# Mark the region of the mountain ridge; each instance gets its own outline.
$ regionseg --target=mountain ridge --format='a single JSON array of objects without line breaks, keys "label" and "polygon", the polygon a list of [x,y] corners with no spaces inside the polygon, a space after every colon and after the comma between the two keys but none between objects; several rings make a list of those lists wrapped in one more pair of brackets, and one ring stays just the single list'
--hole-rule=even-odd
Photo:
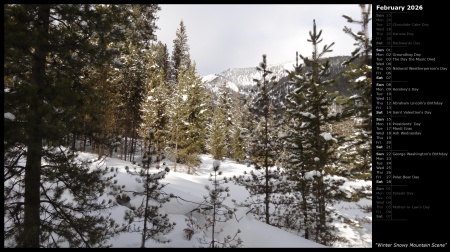
[{"label": "mountain ridge", "polygon": [[[259,79],[262,77],[260,72],[255,67],[235,68],[229,68],[220,73],[207,75],[202,77],[202,81],[204,81],[205,85],[211,92],[216,93],[220,89],[218,88],[224,86],[234,92],[248,95],[255,83],[252,79]],[[332,57],[325,58],[322,60],[329,60],[331,65],[330,69],[331,73],[330,78],[337,78],[337,82],[330,88],[330,92],[335,91],[339,91],[342,96],[349,96],[355,94],[348,90],[351,84],[341,75],[347,68],[341,64],[351,56],[334,56]],[[294,70],[295,61],[286,61],[278,64],[272,64],[268,65],[267,69],[272,72],[271,76],[276,76],[276,82],[278,80],[277,91],[273,91],[284,97],[278,97],[283,100],[285,95],[290,91],[290,87],[287,84],[288,79],[286,70]],[[304,62],[298,62],[301,64]]]}]

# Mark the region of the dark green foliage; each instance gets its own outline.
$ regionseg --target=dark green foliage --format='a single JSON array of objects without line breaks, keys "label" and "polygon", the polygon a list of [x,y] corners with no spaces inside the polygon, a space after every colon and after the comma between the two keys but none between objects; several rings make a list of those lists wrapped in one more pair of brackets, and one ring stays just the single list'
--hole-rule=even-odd
[{"label": "dark green foliage", "polygon": [[158,153],[156,162],[160,162],[163,156],[166,155],[166,149],[169,145],[170,136],[169,132],[170,108],[170,95],[171,97],[170,83],[167,77],[168,69],[168,56],[166,46],[159,42],[158,44],[150,46],[150,52],[154,52],[149,55],[148,63],[150,67],[146,70],[150,73],[147,79],[145,98],[142,105],[142,116],[143,124],[141,125],[140,134],[144,139],[144,149],[148,144],[148,132],[153,129],[154,133],[154,146]]},{"label": "dark green foliage", "polygon": [[[230,158],[239,161],[243,160],[245,155],[244,150],[244,139],[242,135],[245,126],[244,124],[247,120],[244,118],[243,113],[246,109],[243,103],[244,98],[242,94],[232,92],[230,88],[227,86],[227,82],[222,82],[210,91],[212,97],[211,104],[213,115],[210,121],[208,149],[210,149],[210,153],[215,152],[214,148],[219,147],[222,149],[222,155],[213,157],[216,159],[220,159],[224,157]],[[212,143],[217,143],[218,138],[220,138],[220,146]]]},{"label": "dark green foliage", "polygon": [[198,155],[205,150],[207,129],[206,125],[209,114],[208,103],[209,98],[201,79],[196,74],[195,63],[187,68],[182,67],[179,71],[178,82],[176,88],[172,93],[172,101],[170,105],[170,120],[169,124],[170,130],[170,141],[174,156],[177,161],[188,166],[188,173],[191,174],[200,162]]},{"label": "dark green foliage", "polygon": [[[170,223],[167,213],[161,213],[162,204],[170,201],[170,196],[161,193],[161,191],[165,185],[161,184],[160,180],[165,178],[166,171],[161,171],[157,173],[150,173],[150,167],[153,162],[154,164],[154,156],[159,154],[154,146],[153,142],[155,138],[154,131],[150,131],[148,138],[149,144],[146,164],[146,168],[141,168],[139,172],[135,171],[133,172],[127,169],[128,174],[140,176],[135,180],[143,185],[142,191],[128,191],[133,197],[138,196],[142,196],[142,203],[137,207],[129,205],[131,210],[127,212],[124,219],[128,221],[129,224],[128,229],[129,232],[137,232],[142,234],[141,243],[141,248],[145,248],[145,243],[148,239],[152,239],[158,242],[166,243],[171,241],[163,236],[173,230],[175,223]],[[141,230],[140,226],[136,227],[136,225],[131,226],[135,222],[143,222],[143,227]]]},{"label": "dark green foliage", "polygon": [[[275,113],[277,106],[274,102],[274,98],[270,92],[276,83],[275,76],[268,78],[272,72],[267,69],[267,64],[266,55],[263,55],[263,61],[256,67],[261,73],[261,80],[255,79],[256,85],[256,91],[249,107],[252,117],[253,125],[249,125],[251,129],[246,135],[246,141],[248,141],[247,152],[249,156],[249,162],[254,166],[255,170],[251,172],[251,177],[245,176],[240,176],[237,181],[246,186],[252,196],[256,196],[257,201],[250,203],[255,205],[257,215],[263,215],[265,223],[270,224],[270,207],[272,196],[278,189],[273,182],[276,178],[279,171],[275,166],[282,148],[281,144],[278,140],[278,129],[280,121]],[[264,194],[264,198],[261,202],[259,196]],[[261,203],[265,207],[259,212]]]},{"label": "dark green foliage", "polygon": [[170,76],[171,80],[177,81],[178,79],[179,73],[182,67],[187,68],[190,66],[191,62],[189,52],[189,46],[187,42],[188,40],[187,31],[185,26],[183,20],[181,20],[180,25],[176,32],[176,37],[173,41],[173,45],[174,47],[172,53],[171,61],[172,65],[172,72]]},{"label": "dark green foliage", "polygon": [[369,24],[371,20],[371,5],[360,4],[361,12],[361,20],[355,20],[347,16],[343,16],[350,23],[355,23],[361,26],[361,30],[355,33],[351,28],[344,27],[344,32],[352,37],[355,41],[356,48],[351,54],[352,56],[344,63],[350,67],[344,74],[350,81],[352,85],[351,89],[356,95],[352,96],[345,109],[354,115],[354,120],[358,122],[355,126],[356,131],[349,140],[349,145],[346,152],[353,153],[357,155],[345,155],[348,159],[347,164],[352,170],[352,175],[361,178],[371,180],[372,154],[372,68],[371,59],[372,43],[369,32]]},{"label": "dark green foliage", "polygon": [[210,127],[209,146],[209,153],[212,155],[214,159],[221,160],[226,154],[227,150],[227,146],[226,137],[228,132],[226,131],[227,129],[225,122],[224,116],[222,110],[219,106],[216,106],[214,112],[214,113]]},{"label": "dark green foliage", "polygon": [[[93,136],[104,133],[93,128],[86,131],[84,122],[89,122],[88,118],[95,118],[100,113],[106,110],[104,106],[95,109],[91,106],[99,105],[95,101],[102,91],[90,78],[90,73],[98,74],[114,64],[113,59],[119,57],[120,49],[112,46],[131,38],[135,41],[147,41],[153,39],[155,13],[159,8],[155,5],[107,5],[85,4],[13,4],[4,6],[4,26],[5,30],[4,43],[5,56],[4,60],[5,78],[9,86],[9,91],[5,96],[5,108],[16,116],[17,120],[8,122],[7,128],[10,134],[5,137],[5,157],[11,152],[16,153],[18,147],[22,151],[21,155],[26,158],[25,169],[15,163],[5,170],[5,174],[13,175],[10,181],[21,181],[20,193],[24,195],[16,204],[24,206],[18,212],[23,221],[15,221],[21,225],[11,227],[15,233],[8,242],[11,246],[26,247],[36,247],[61,246],[58,240],[53,241],[51,232],[58,228],[42,218],[47,218],[42,214],[46,209],[41,196],[46,193],[44,182],[50,178],[62,181],[53,183],[63,183],[65,175],[53,174],[41,162],[42,157],[54,166],[67,165],[67,160],[61,159],[44,149],[44,146],[52,146],[67,145],[67,139],[71,138],[74,147],[76,134],[87,132]],[[116,231],[109,228],[109,218],[104,216],[105,220],[97,221],[98,226],[94,226],[97,231],[86,228],[86,232],[72,238],[73,233],[69,230],[58,234],[64,239],[72,239],[62,246],[105,246],[106,239]],[[78,183],[98,183],[90,188],[93,194],[99,194],[98,189],[104,187],[101,179],[94,181],[83,181]],[[96,211],[95,204],[85,204],[81,198],[75,197],[77,204],[83,204],[83,212]],[[62,207],[63,201],[49,202],[56,210]],[[73,212],[58,212],[69,220]],[[95,235],[101,229],[109,230],[102,235]],[[58,200],[50,196],[50,200]]]},{"label": "dark green foliage", "polygon": [[[120,232],[124,232],[124,227],[120,227],[107,213],[114,206],[106,193],[112,188],[112,176],[107,176],[110,170],[91,169],[89,161],[76,159],[76,154],[67,149],[56,147],[43,148],[46,164],[41,170],[42,178],[40,185],[41,190],[40,195],[40,243],[42,247],[108,247],[107,242]],[[23,212],[24,202],[22,201],[23,193],[20,189],[24,184],[23,173],[20,168],[19,156],[13,156],[14,151],[10,151],[7,160],[10,176],[5,177],[5,247],[16,246],[16,239],[20,239],[20,230],[24,229]],[[16,155],[20,153],[17,148]],[[68,197],[72,201],[67,201]]]},{"label": "dark green foliage", "polygon": [[328,61],[323,62],[319,61],[325,53],[330,52],[334,43],[324,46],[322,51],[318,51],[318,44],[322,41],[321,37],[322,31],[317,32],[315,21],[308,41],[313,44],[312,58],[300,56],[305,64],[298,64],[298,58],[294,71],[288,73],[292,83],[296,88],[286,96],[286,123],[289,127],[286,135],[287,149],[286,171],[289,179],[295,183],[287,183],[293,193],[291,197],[285,196],[284,200],[288,202],[295,202],[288,211],[296,214],[299,223],[290,223],[293,227],[301,229],[306,238],[329,246],[336,238],[328,221],[332,213],[326,205],[330,205],[339,198],[339,190],[336,190],[343,181],[337,181],[330,176],[339,172],[335,164],[337,160],[336,150],[341,138],[332,135],[327,131],[334,122],[342,118],[342,114],[336,111],[329,111],[338,97],[338,93],[329,93],[326,87],[334,83],[335,79],[328,79],[330,65]]},{"label": "dark green foliage", "polygon": [[[145,248],[145,243],[149,238],[161,243],[167,243],[171,241],[163,236],[172,231],[176,223],[171,223],[167,214],[161,211],[162,204],[169,201],[170,197],[161,193],[161,191],[165,185],[161,184],[160,180],[164,178],[166,171],[161,171],[157,173],[150,173],[148,168],[142,169],[142,167],[140,172],[136,172],[126,171],[131,174],[139,176],[143,185],[143,191],[132,192],[133,197],[138,196],[142,196],[142,203],[137,207],[131,206],[130,210],[126,212],[125,220],[127,220],[129,224],[127,232],[136,232],[142,234],[141,244],[141,248]],[[142,223],[144,228],[136,227],[135,222]]]},{"label": "dark green foliage", "polygon": [[187,43],[187,35],[186,28],[182,20],[174,38],[174,48],[172,54],[170,71],[169,76],[170,96],[169,115],[169,146],[168,151],[175,162],[174,172],[176,169],[176,163],[179,162],[187,165],[189,174],[193,173],[200,162],[198,155],[206,151],[206,135],[207,129],[206,124],[209,113],[207,106],[209,98],[201,78],[197,76],[195,63],[192,63],[189,54],[189,47]]}]

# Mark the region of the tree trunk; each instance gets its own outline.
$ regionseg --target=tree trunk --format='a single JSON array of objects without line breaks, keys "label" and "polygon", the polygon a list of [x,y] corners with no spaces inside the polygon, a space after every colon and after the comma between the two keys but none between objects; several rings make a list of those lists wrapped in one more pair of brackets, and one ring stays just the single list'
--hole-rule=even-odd
[{"label": "tree trunk", "polygon": [[[74,134],[72,134],[72,150],[75,151],[76,149],[76,135]],[[81,143],[80,144],[81,146]]]},{"label": "tree trunk", "polygon": [[269,203],[270,199],[269,184],[269,166],[268,162],[269,154],[268,150],[269,134],[268,126],[269,114],[269,98],[267,94],[265,76],[264,79],[264,99],[266,102],[264,109],[264,120],[265,118],[264,127],[264,143],[265,147],[264,151],[264,155],[265,177],[265,189],[264,187],[265,195],[265,215],[266,223],[270,225]]},{"label": "tree trunk", "polygon": [[122,138],[120,141],[120,155],[119,159],[123,159],[124,147],[124,142]]},{"label": "tree trunk", "polygon": [[133,151],[134,149],[132,156],[132,161],[131,159],[132,163],[135,159],[135,153],[137,149],[137,145],[138,139],[136,138],[133,145]]},{"label": "tree trunk", "polygon": [[124,159],[126,162],[128,153],[127,151],[129,150],[127,150],[128,146],[128,140],[127,136],[125,136],[124,151]]},{"label": "tree trunk", "polygon": [[133,131],[130,145],[130,153],[129,160],[131,163],[133,158],[134,152],[135,136],[135,135]]},{"label": "tree trunk", "polygon": [[31,82],[32,88],[36,88],[36,94],[32,96],[33,98],[30,104],[30,110],[27,131],[28,138],[27,149],[27,159],[25,167],[25,183],[24,206],[24,225],[22,233],[19,235],[18,246],[26,248],[39,248],[40,244],[39,240],[40,230],[40,183],[41,169],[42,147],[43,134],[41,125],[43,116],[42,112],[43,97],[40,96],[45,86],[45,74],[46,58],[48,54],[48,46],[50,7],[49,5],[40,5],[38,12],[36,26],[37,32],[40,36],[41,40],[37,41],[34,54],[32,58],[32,71]]},{"label": "tree trunk", "polygon": [[82,151],[85,152],[86,150],[87,137],[85,134],[83,144]]},{"label": "tree trunk", "polygon": [[[41,168],[42,146],[42,138],[41,129],[39,124],[41,119],[36,113],[30,120],[29,141],[27,145],[27,158],[25,172],[25,184],[24,207],[24,229],[18,242],[20,247],[29,248],[39,248],[40,218],[40,184]],[[36,106],[38,102],[34,102],[30,107],[30,111],[37,111]],[[35,128],[31,126],[35,124]]]},{"label": "tree trunk", "polygon": [[98,147],[98,160],[100,160],[103,154],[103,144],[99,144]]}]

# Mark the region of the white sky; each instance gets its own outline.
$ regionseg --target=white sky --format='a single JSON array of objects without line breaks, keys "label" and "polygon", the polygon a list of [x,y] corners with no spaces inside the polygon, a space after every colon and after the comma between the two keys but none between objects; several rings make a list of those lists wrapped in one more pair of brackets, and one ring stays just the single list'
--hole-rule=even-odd
[{"label": "white sky", "polygon": [[360,7],[356,4],[224,4],[160,4],[161,10],[156,14],[159,18],[155,24],[160,28],[156,31],[157,39],[166,44],[171,55],[176,32],[182,19],[186,27],[191,56],[191,60],[196,61],[197,73],[201,76],[219,73],[229,68],[256,67],[262,60],[262,54],[267,54],[268,64],[277,64],[295,60],[296,51],[305,56],[309,56],[312,50],[311,43],[307,41],[309,34],[313,27],[313,19],[316,20],[317,29],[323,31],[321,47],[334,41],[333,52],[327,56],[349,55],[355,48],[353,39],[342,31],[345,25],[359,32],[360,26],[356,24],[350,24],[341,16],[345,14],[357,20],[361,18]]},{"label": "white sky", "polygon": [[[214,161],[210,155],[200,155],[202,162],[195,175],[186,174],[187,168],[183,165],[177,164],[177,172],[174,171],[172,162],[165,160],[166,164],[171,170],[159,183],[168,184],[163,188],[164,192],[173,194],[190,202],[173,199],[169,202],[164,204],[161,213],[167,213],[171,221],[176,223],[174,230],[165,236],[171,243],[157,243],[151,240],[146,241],[146,247],[185,247],[183,248],[206,246],[199,243],[198,239],[204,236],[199,230],[190,241],[185,238],[183,230],[187,227],[185,220],[189,212],[199,205],[192,202],[203,202],[203,196],[209,194],[204,185],[211,185],[209,178]],[[246,207],[239,207],[236,213],[239,223],[234,219],[228,221],[223,224],[218,224],[223,230],[222,234],[234,235],[238,229],[242,230],[238,236],[243,240],[243,247],[324,247],[324,246],[303,238],[297,235],[266,224],[256,219],[250,214],[245,214],[250,210]],[[91,166],[102,169],[106,166],[118,168],[118,172],[111,172],[106,175],[110,176],[116,173],[117,185],[125,185],[124,191],[142,191],[144,186],[136,181],[136,177],[126,173],[125,166],[129,166],[132,172],[136,166],[138,171],[139,167],[129,162],[114,158],[107,158],[106,162],[98,163],[96,154],[81,153],[79,159],[94,161]],[[372,247],[372,224],[364,224],[361,229],[356,229],[338,220],[334,225],[341,231],[341,235],[349,239],[350,243],[338,245],[340,247]],[[348,218],[355,219],[355,217],[372,219],[371,213],[367,214],[358,209],[356,203],[363,205],[371,205],[372,201],[367,199],[355,203],[343,202],[333,206],[339,213]],[[219,178],[243,175],[244,171],[250,172],[252,168],[229,160],[221,161],[219,170],[223,172],[223,176],[219,176]],[[141,233],[125,233],[112,240],[113,247],[141,247]],[[223,204],[233,207],[232,198],[241,204],[249,194],[245,188],[230,182],[224,185],[230,187],[230,196]],[[120,205],[112,209],[112,216],[119,223],[123,223],[124,212],[129,209]],[[371,182],[346,182],[342,188],[359,187],[371,184]],[[142,197],[138,196],[133,197],[131,192],[126,194],[132,198],[130,203],[136,206],[142,203]],[[115,202],[113,196],[105,196],[99,200],[112,198]],[[152,173],[162,171],[151,168]],[[139,163],[141,158],[137,156],[135,160]]]}]

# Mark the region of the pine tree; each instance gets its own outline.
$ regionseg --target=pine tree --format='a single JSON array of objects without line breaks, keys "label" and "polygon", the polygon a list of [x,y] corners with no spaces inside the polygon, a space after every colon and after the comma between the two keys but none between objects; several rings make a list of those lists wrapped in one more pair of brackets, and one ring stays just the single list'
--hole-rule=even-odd
[{"label": "pine tree", "polygon": [[139,195],[144,197],[140,206],[136,208],[131,205],[131,211],[127,211],[125,218],[130,224],[136,221],[145,223],[144,224],[143,228],[129,227],[129,231],[141,233],[141,248],[145,248],[145,243],[148,239],[152,239],[158,242],[166,243],[171,241],[163,236],[172,231],[176,223],[170,223],[167,213],[161,213],[162,204],[170,201],[170,196],[164,195],[160,192],[164,186],[159,182],[166,176],[166,171],[162,171],[155,173],[150,173],[150,166],[153,162],[153,156],[158,155],[156,148],[153,143],[154,137],[155,139],[154,131],[150,131],[149,140],[148,166],[138,172],[133,172],[128,169],[127,173],[134,175],[138,175],[141,178],[136,178],[136,181],[143,184],[143,191],[138,191],[132,192],[134,196]]},{"label": "pine tree", "polygon": [[188,173],[193,172],[193,168],[197,166],[200,162],[198,154],[206,151],[206,134],[207,132],[206,123],[209,111],[207,107],[209,98],[200,77],[196,75],[196,64],[191,62],[189,54],[189,47],[187,43],[187,35],[186,28],[183,21],[181,21],[174,40],[174,47],[171,60],[172,65],[171,70],[170,84],[173,89],[170,118],[170,139],[172,150],[172,156],[175,160],[175,172],[177,161],[188,165]]},{"label": "pine tree", "polygon": [[[350,171],[348,176],[352,179],[357,179],[372,180],[372,66],[371,62],[372,40],[370,39],[369,26],[371,19],[371,5],[360,4],[361,16],[361,20],[355,20],[348,16],[342,15],[349,23],[355,23],[361,26],[361,30],[355,33],[352,29],[345,26],[343,31],[354,39],[356,48],[351,54],[351,57],[343,64],[349,67],[349,70],[344,73],[352,85],[351,91],[355,94],[349,100],[354,102],[346,104],[346,110],[354,116],[352,118],[355,122],[353,135],[348,137],[348,144],[346,148],[342,148],[342,164],[348,167]],[[371,191],[371,186],[360,188],[356,188],[352,194],[350,200],[358,201],[363,197],[367,197],[367,191]],[[362,206],[358,205],[364,211],[369,212],[373,211],[371,205]],[[387,140],[391,139],[391,136],[386,136]],[[357,220],[360,222],[364,220]]]},{"label": "pine tree", "polygon": [[[219,171],[220,165],[220,161],[216,160],[213,163],[212,171],[214,172],[210,174],[209,182],[210,180],[213,186],[205,185],[205,189],[209,192],[208,196],[204,196],[204,200],[196,210],[202,215],[206,216],[206,222],[203,226],[199,226],[205,234],[204,239],[199,239],[201,243],[206,244],[211,248],[234,248],[241,247],[243,242],[238,235],[241,231],[238,229],[232,238],[230,234],[224,235],[223,230],[220,226],[233,218],[237,209],[235,208],[230,208],[222,203],[230,196],[229,192],[229,188],[221,185],[228,183],[228,179],[225,176],[221,181],[217,178],[223,173]],[[211,227],[210,236],[210,241],[206,237],[207,232]],[[223,238],[223,241],[217,238],[221,234]]]},{"label": "pine tree", "polygon": [[174,171],[177,172],[177,164],[180,160],[178,151],[180,147],[179,145],[181,140],[183,136],[182,134],[185,130],[185,119],[187,112],[186,113],[185,98],[184,92],[185,94],[184,86],[177,85],[170,96],[169,111],[168,109],[169,117],[169,144],[170,148],[169,153],[174,162]]},{"label": "pine tree", "polygon": [[224,138],[225,150],[225,156],[229,158],[231,157],[231,148],[233,133],[233,125],[236,120],[235,117],[236,115],[233,114],[232,107],[232,101],[230,93],[230,88],[229,90],[226,86],[226,81],[223,86],[219,89],[219,102],[218,106],[220,107],[223,112],[224,116],[224,119],[223,123],[225,135],[224,134],[225,140]]},{"label": "pine tree", "polygon": [[[124,160],[132,161],[134,152],[133,148],[135,139],[137,139],[138,128],[141,123],[141,105],[143,101],[143,97],[145,85],[145,77],[143,76],[145,72],[143,62],[131,48],[123,48],[123,50],[132,50],[127,57],[121,57],[115,60],[118,77],[117,79],[118,97],[117,105],[118,119],[117,125],[119,126],[121,136],[124,137],[124,146],[123,150],[124,156]],[[110,139],[103,139],[96,139],[102,148]]]},{"label": "pine tree", "polygon": [[[111,76],[111,73],[115,72],[113,66],[105,66],[103,67],[86,69],[85,75],[90,77],[82,80],[82,85],[88,85],[93,87],[96,91],[85,94],[84,101],[85,104],[84,109],[79,110],[82,126],[79,135],[80,146],[83,141],[83,145],[80,149],[85,151],[88,138],[92,147],[91,152],[97,151],[99,160],[106,154],[111,157],[115,148],[116,152],[121,141],[120,112],[119,107],[120,97],[118,76]],[[74,136],[73,140],[75,143],[75,136],[77,132],[73,132]]]},{"label": "pine tree", "polygon": [[[233,102],[230,94],[230,90],[226,86],[226,83],[218,87],[218,92],[211,95],[215,96],[214,101],[216,101],[212,105],[214,108],[214,116],[212,119],[212,126],[210,134],[210,138],[215,137],[216,140],[210,139],[211,143],[209,148],[222,148],[221,155],[215,157],[215,159],[221,159],[222,157],[226,157],[236,159],[242,158],[243,154],[242,143],[242,138],[239,138],[240,134],[239,123],[238,119],[240,119],[236,106],[233,107]],[[221,142],[220,145],[217,141],[219,137]]]},{"label": "pine tree", "polygon": [[196,74],[195,63],[186,68],[182,67],[179,71],[178,82],[176,88],[173,93],[173,99],[171,105],[172,106],[170,119],[171,141],[175,156],[176,161],[187,165],[189,173],[193,172],[193,168],[197,166],[200,162],[198,155],[206,150],[206,137],[207,129],[206,124],[209,113],[208,105],[209,98],[202,81]]},{"label": "pine tree", "polygon": [[174,80],[178,80],[179,72],[182,66],[188,68],[191,63],[189,52],[188,38],[187,33],[186,27],[184,24],[183,20],[181,20],[180,25],[176,32],[176,37],[173,41],[172,62],[172,67],[173,72],[170,77]]},{"label": "pine tree", "polygon": [[[5,170],[9,180],[4,183],[9,186],[5,191],[17,186],[23,191],[8,195],[5,204],[6,208],[5,221],[8,225],[8,234],[5,240],[10,246],[25,247],[53,247],[66,245],[87,247],[108,245],[104,243],[119,232],[115,227],[113,219],[96,213],[106,208],[105,204],[99,203],[95,199],[108,184],[101,178],[102,174],[97,174],[76,163],[70,163],[73,158],[72,153],[62,152],[42,144],[60,145],[62,139],[73,133],[80,132],[84,119],[78,111],[88,111],[93,113],[85,116],[95,117],[94,109],[85,107],[94,103],[82,101],[93,98],[98,91],[95,86],[83,85],[86,71],[91,68],[101,69],[104,65],[112,65],[112,60],[120,53],[110,47],[113,42],[129,39],[128,28],[134,26],[140,31],[139,37],[151,39],[154,31],[154,14],[158,9],[157,5],[103,5],[81,4],[66,5],[52,4],[41,4],[25,5],[5,5],[5,78],[15,80],[10,91],[5,97],[6,107],[18,118],[7,127],[14,136],[5,136],[5,157],[26,157],[25,169],[16,159],[11,159]],[[61,199],[62,189],[74,196],[75,203],[68,204]],[[48,222],[43,216],[51,216],[56,222]],[[144,20],[149,21],[138,24],[132,21]],[[134,12],[135,8],[140,8],[139,15]],[[49,165],[41,164],[42,157]],[[95,227],[85,223],[96,223]]]},{"label": "pine tree", "polygon": [[243,149],[245,157],[244,156],[244,161],[249,167],[252,162],[249,155],[251,148],[253,142],[251,137],[251,133],[255,131],[256,125],[254,118],[253,111],[251,108],[252,104],[252,100],[254,93],[252,92],[246,97],[241,97],[242,111],[241,116],[240,127],[241,135],[243,139]]},{"label": "pine tree", "polygon": [[[265,195],[262,202],[258,200],[254,203],[257,215],[264,215],[263,219],[267,224],[271,224],[270,219],[270,206],[273,195],[278,189],[274,182],[278,176],[279,171],[275,166],[280,148],[280,142],[278,141],[277,128],[279,122],[275,113],[275,106],[273,103],[273,98],[270,92],[276,83],[274,76],[267,80],[268,76],[272,72],[267,69],[266,55],[263,55],[263,61],[255,68],[261,72],[261,80],[255,79],[257,92],[254,95],[250,107],[250,112],[255,119],[255,128],[247,135],[247,139],[250,143],[247,149],[251,162],[256,170],[251,172],[251,178],[244,176],[239,177],[238,181],[246,186],[252,196]],[[262,210],[260,208],[260,203],[264,206]]]},{"label": "pine tree", "polygon": [[225,156],[226,152],[226,148],[225,135],[227,134],[226,130],[226,126],[224,123],[225,120],[223,115],[222,110],[219,106],[215,106],[214,113],[210,127],[209,148],[209,152],[213,157],[214,159],[221,160]]},{"label": "pine tree", "polygon": [[331,218],[331,211],[326,207],[338,198],[336,188],[342,181],[335,181],[332,176],[336,171],[337,156],[335,152],[340,138],[327,132],[328,126],[334,122],[341,119],[341,113],[330,113],[329,109],[338,97],[338,93],[329,93],[326,87],[335,83],[335,79],[328,79],[330,65],[328,59],[321,64],[321,60],[324,54],[332,51],[331,47],[335,44],[325,45],[320,52],[317,47],[322,41],[321,37],[322,31],[317,32],[315,20],[313,20],[313,29],[309,34],[311,38],[307,40],[313,44],[312,58],[300,56],[306,66],[296,64],[294,71],[289,72],[289,78],[296,88],[286,96],[286,121],[292,129],[287,132],[288,149],[289,155],[287,162],[287,174],[292,180],[296,181],[292,190],[296,191],[300,190],[300,194],[296,195],[301,213],[302,225],[306,238],[324,244],[329,245],[337,238],[328,223]]},{"label": "pine tree", "polygon": [[239,162],[244,161],[246,154],[245,152],[246,148],[245,137],[244,135],[252,128],[253,120],[248,120],[248,118],[251,118],[251,112],[248,106],[249,104],[247,96],[238,91],[234,97],[232,101],[232,135],[231,154],[231,158]]},{"label": "pine tree", "polygon": [[348,159],[347,165],[357,164],[352,169],[352,175],[362,178],[371,180],[372,156],[372,71],[371,60],[372,43],[369,32],[369,24],[371,20],[371,4],[360,4],[361,16],[361,20],[355,20],[345,15],[342,16],[350,23],[355,23],[361,25],[361,30],[356,33],[353,32],[352,29],[345,26],[343,30],[355,40],[355,50],[351,53],[351,57],[343,63],[351,68],[343,74],[348,77],[353,85],[352,90],[355,95],[351,97],[352,103],[348,103],[346,109],[355,116],[355,120],[361,121],[355,126],[356,132],[352,137],[353,143],[349,145],[347,152],[354,152],[348,150],[355,149],[357,155],[352,157],[347,155]]},{"label": "pine tree", "polygon": [[162,68],[163,73],[165,77],[165,81],[169,81],[170,77],[170,58],[166,44],[162,44],[162,42],[158,41],[158,43],[154,46],[156,51],[155,60],[156,65],[160,68]]},{"label": "pine tree", "polygon": [[[159,163],[166,155],[166,150],[169,146],[169,99],[170,92],[169,87],[169,82],[164,71],[164,67],[159,65],[165,63],[160,59],[165,57],[160,55],[165,53],[164,46],[159,43],[156,45],[152,45],[151,50],[153,54],[151,60],[149,60],[150,65],[148,83],[146,89],[146,94],[142,108],[142,117],[143,122],[140,133],[141,137],[144,138],[144,149],[147,149],[148,135],[149,130],[153,129],[155,131],[154,136],[155,136],[154,143],[158,153],[156,157],[157,167],[159,167]],[[148,157],[147,153],[144,153],[144,158]]]}]

